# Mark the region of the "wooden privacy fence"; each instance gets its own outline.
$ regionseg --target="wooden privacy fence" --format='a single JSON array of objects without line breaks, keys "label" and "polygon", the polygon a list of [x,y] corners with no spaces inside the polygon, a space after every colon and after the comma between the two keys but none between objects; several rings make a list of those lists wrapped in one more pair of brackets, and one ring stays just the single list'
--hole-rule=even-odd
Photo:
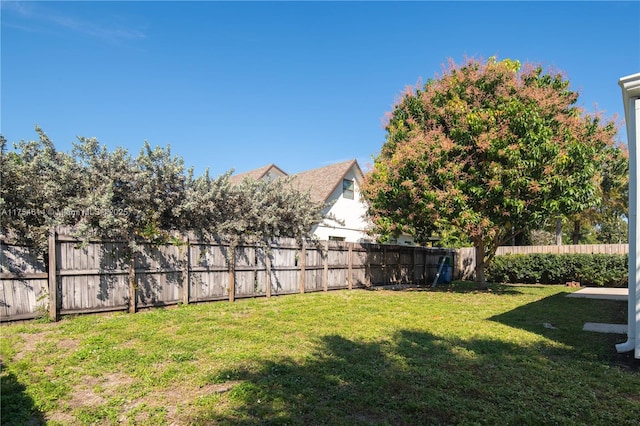
[{"label": "wooden privacy fence", "polygon": [[557,245],[535,246],[506,246],[498,247],[495,255],[516,254],[628,254],[628,244],[582,244],[580,245]]},{"label": "wooden privacy fence", "polygon": [[[325,241],[310,241],[300,244],[291,239],[281,239],[272,243],[268,249],[250,244],[232,245],[226,242],[209,242],[185,239],[182,245],[152,245],[142,243],[134,258],[132,270],[127,254],[127,241],[93,241],[79,248],[79,241],[68,235],[54,233],[50,236],[47,256],[37,256],[30,248],[8,244],[3,240],[0,247],[0,277],[1,281],[0,308],[0,321],[28,319],[49,315],[54,321],[64,314],[91,313],[122,310],[135,311],[142,308],[223,300],[233,301],[237,298],[258,297],[404,283],[430,283],[435,277],[440,257],[455,256],[454,250],[434,248]],[[130,286],[131,276],[136,286]]]}]

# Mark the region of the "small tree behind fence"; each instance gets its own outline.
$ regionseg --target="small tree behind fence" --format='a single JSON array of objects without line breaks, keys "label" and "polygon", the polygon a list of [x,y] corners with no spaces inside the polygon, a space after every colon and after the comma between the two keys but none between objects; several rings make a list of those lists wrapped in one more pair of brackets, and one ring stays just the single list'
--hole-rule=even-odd
[{"label": "small tree behind fence", "polygon": [[133,302],[129,284],[130,268],[126,255],[128,242],[115,240],[93,240],[82,247],[77,239],[61,231],[50,236],[48,253],[40,257],[27,247],[12,245],[3,240],[0,247],[1,267],[0,321],[30,319],[47,315],[55,321],[62,315],[127,310],[182,304],[225,300],[232,301],[238,298],[261,297],[330,290],[359,288],[400,283],[429,284],[434,279],[440,258],[444,256],[454,256],[454,250],[433,248],[322,241],[306,241],[300,244],[293,239],[278,239],[268,247],[250,244],[203,241],[185,236],[181,244],[154,245],[140,242],[141,250],[135,253],[135,289]]}]

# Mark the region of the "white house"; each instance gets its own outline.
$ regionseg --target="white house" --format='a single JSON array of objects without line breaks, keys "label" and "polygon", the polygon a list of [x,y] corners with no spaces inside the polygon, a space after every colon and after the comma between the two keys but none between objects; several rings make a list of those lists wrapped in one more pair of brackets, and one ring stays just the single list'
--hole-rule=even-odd
[{"label": "white house", "polygon": [[[366,233],[371,224],[366,218],[367,207],[360,195],[360,188],[363,178],[363,173],[356,160],[342,162],[291,175],[292,182],[300,191],[309,192],[313,200],[328,204],[323,213],[326,218],[312,229],[312,234],[320,240],[335,240],[353,242],[374,242],[373,238]],[[230,181],[235,184],[246,178],[257,179],[273,179],[290,176],[275,164],[271,164],[257,169],[231,176]]]},{"label": "white house", "polygon": [[[300,191],[309,192],[313,200],[325,203],[327,206],[323,212],[325,219],[312,229],[312,233],[318,240],[331,240],[353,242],[375,242],[375,238],[367,233],[373,224],[366,218],[367,206],[365,200],[361,197],[360,188],[364,178],[363,172],[357,161],[354,159],[298,173],[293,175],[289,175],[277,166],[272,164],[246,172],[231,176],[230,181],[234,184],[240,183],[244,178],[258,179],[274,179],[288,176],[292,177],[292,182]],[[392,243],[414,245],[413,237],[406,235],[401,235]]]},{"label": "white house", "polygon": [[333,240],[353,242],[373,242],[373,238],[366,233],[372,224],[366,219],[367,207],[360,193],[360,186],[364,177],[362,170],[355,159],[298,173],[293,175],[293,183],[303,192],[309,191],[313,201],[326,202],[327,206],[323,212],[325,219],[313,228],[313,235],[321,240]]}]

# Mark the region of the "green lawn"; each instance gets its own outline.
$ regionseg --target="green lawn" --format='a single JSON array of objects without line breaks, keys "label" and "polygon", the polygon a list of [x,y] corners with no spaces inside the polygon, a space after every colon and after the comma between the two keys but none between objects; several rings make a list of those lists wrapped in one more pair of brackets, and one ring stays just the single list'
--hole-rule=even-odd
[{"label": "green lawn", "polygon": [[456,283],[436,289],[393,291],[348,290],[183,306],[129,314],[90,315],[66,318],[58,323],[25,323],[2,326],[1,358],[2,362],[2,424],[178,424],[292,424],[303,425],[436,424],[539,425],[543,424],[636,425],[640,416],[640,366],[630,354],[616,355],[614,344],[626,340],[626,336],[582,332],[584,321],[626,323],[626,302],[567,298],[568,288],[560,286],[491,286],[491,292],[476,292],[472,283]]}]

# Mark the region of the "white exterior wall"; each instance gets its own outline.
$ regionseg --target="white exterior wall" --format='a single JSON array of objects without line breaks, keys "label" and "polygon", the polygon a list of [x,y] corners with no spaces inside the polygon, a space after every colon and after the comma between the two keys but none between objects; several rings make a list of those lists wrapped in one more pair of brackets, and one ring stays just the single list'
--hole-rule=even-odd
[{"label": "white exterior wall", "polygon": [[415,245],[415,241],[413,237],[413,236],[402,234],[404,235],[400,235],[397,239],[397,244],[402,245]]},{"label": "white exterior wall", "polygon": [[344,179],[349,179],[354,181],[354,199],[347,199],[342,196],[343,189],[341,180],[329,198],[329,202],[335,201],[330,208],[325,214],[332,215],[341,221],[341,223],[327,219],[313,229],[313,235],[320,240],[327,240],[331,237],[343,238],[348,242],[373,242],[373,239],[366,233],[366,229],[370,226],[369,222],[365,219],[367,209],[361,198],[359,186],[360,177],[356,175],[353,167],[344,177]]},{"label": "white exterior wall", "polygon": [[271,181],[272,181],[278,178],[282,178],[288,176],[283,172],[279,171],[278,169],[272,168],[272,169],[268,171],[266,175],[262,178]]},{"label": "white exterior wall", "polygon": [[638,144],[640,137],[640,73],[621,78],[619,82],[622,89],[628,139],[629,155],[629,241],[629,271],[628,294],[628,322],[627,341],[616,345],[618,352],[634,351],[634,357],[640,360],[640,233],[638,229],[637,217],[640,206],[640,201],[638,197],[638,186],[637,177],[640,164],[640,157],[638,153]]}]

